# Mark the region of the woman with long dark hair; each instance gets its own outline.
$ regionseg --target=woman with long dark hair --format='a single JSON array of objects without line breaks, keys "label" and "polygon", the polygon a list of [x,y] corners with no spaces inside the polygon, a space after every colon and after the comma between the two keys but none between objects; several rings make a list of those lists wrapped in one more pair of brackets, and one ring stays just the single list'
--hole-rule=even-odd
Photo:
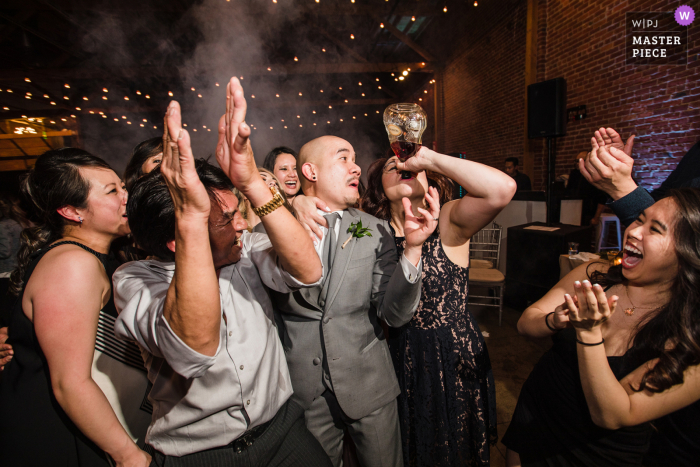
[{"label": "woman with long dark hair", "polygon": [[124,182],[127,190],[131,189],[136,181],[144,175],[149,173],[160,165],[163,155],[162,137],[156,137],[140,142],[133,150],[132,155],[128,163],[124,173]]},{"label": "woman with long dark hair", "polygon": [[[398,401],[405,466],[451,466],[456,465],[489,466],[490,446],[497,440],[496,425],[495,388],[488,352],[479,328],[467,307],[470,238],[490,222],[510,200],[515,192],[516,186],[512,178],[500,171],[481,164],[440,154],[423,147],[416,155],[403,164],[395,157],[378,159],[369,167],[367,190],[361,200],[361,209],[379,218],[388,220],[394,232],[396,245],[400,256],[405,244],[402,230],[406,199],[413,205],[413,212],[422,207],[427,192],[439,197],[441,206],[437,231],[423,245],[423,283],[420,303],[412,320],[400,329],[389,328],[389,344],[401,390]],[[463,199],[452,201],[452,180],[469,192]],[[401,171],[410,171],[410,178],[402,177]]]},{"label": "woman with long dark hair", "polygon": [[298,157],[298,153],[290,148],[281,146],[272,149],[266,156],[263,162],[263,167],[273,173],[280,183],[284,194],[289,202],[293,204],[295,197],[299,194],[301,187],[299,180],[296,166]]},{"label": "woman with long dark hair", "polygon": [[119,178],[106,162],[80,149],[65,148],[49,151],[40,156],[22,186],[22,193],[31,203],[37,226],[23,231],[17,266],[11,277],[11,291],[17,295],[10,317],[8,343],[14,348],[14,357],[6,366],[0,386],[0,450],[4,464],[30,466],[63,465],[109,465],[108,455],[120,466],[146,466],[151,459],[132,439],[142,441],[151,416],[142,408],[147,384],[137,348],[115,341],[113,327],[116,314],[105,311],[111,298],[111,283],[105,268],[106,255],[113,240],[130,232],[125,212],[127,195]]},{"label": "woman with long dark hair", "polygon": [[[518,324],[520,333],[535,337],[553,336],[554,346],[543,356],[524,385],[504,443],[509,448],[508,463],[512,466],[583,466],[696,465],[700,452],[700,431],[697,422],[700,407],[694,402],[700,399],[700,315],[700,189],[681,189],[644,210],[625,231],[623,262],[618,267],[598,262],[580,266],[566,276],[540,300],[525,311]],[[668,444],[654,457],[664,459],[659,463],[642,459],[648,449],[652,429],[648,422],[652,420]]]}]

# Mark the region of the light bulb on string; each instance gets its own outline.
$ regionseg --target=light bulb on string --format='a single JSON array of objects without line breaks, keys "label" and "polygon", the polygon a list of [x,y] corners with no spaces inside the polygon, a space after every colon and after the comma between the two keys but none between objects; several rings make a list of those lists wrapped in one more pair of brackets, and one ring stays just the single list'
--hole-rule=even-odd
[{"label": "light bulb on string", "polygon": [[348,100],[346,99],[343,101],[346,103],[348,103]]},{"label": "light bulb on string", "polygon": [[137,95],[141,95],[142,93],[141,92],[137,90],[136,93]]},{"label": "light bulb on string", "polygon": [[168,95],[172,97],[173,96],[173,92],[171,90],[170,92],[169,90]]},{"label": "light bulb on string", "polygon": [[108,89],[107,88],[103,88],[102,91],[106,93],[108,92]]},{"label": "light bulb on string", "polygon": [[64,84],[64,87],[69,89],[70,87],[70,85],[68,84]]},{"label": "light bulb on string", "polygon": [[145,95],[146,100],[147,99],[150,99],[150,95]]},{"label": "light bulb on string", "polygon": [[415,22],[416,19],[415,16],[412,16],[411,19],[411,21]]},{"label": "light bulb on string", "polygon": [[298,57],[295,56],[294,59],[295,62],[298,62]]},{"label": "light bulb on string", "polygon": [[102,96],[103,101],[104,100],[108,100],[107,96]]},{"label": "light bulb on string", "polygon": [[69,97],[67,96],[63,96],[64,101],[65,100],[69,100]]},{"label": "light bulb on string", "polygon": [[25,82],[31,83],[31,82],[30,78],[25,78],[25,80],[24,78]]},{"label": "light bulb on string", "polygon": [[478,1],[474,1],[474,7],[477,7],[478,5]]},{"label": "light bulb on string", "polygon": [[354,34],[352,34],[351,33],[350,38],[354,40],[355,38]]},{"label": "light bulb on string", "polygon": [[447,8],[446,5],[443,9],[443,12],[446,13],[447,12]]},{"label": "light bulb on string", "polygon": [[129,101],[129,97],[128,96],[124,96],[124,100]]}]

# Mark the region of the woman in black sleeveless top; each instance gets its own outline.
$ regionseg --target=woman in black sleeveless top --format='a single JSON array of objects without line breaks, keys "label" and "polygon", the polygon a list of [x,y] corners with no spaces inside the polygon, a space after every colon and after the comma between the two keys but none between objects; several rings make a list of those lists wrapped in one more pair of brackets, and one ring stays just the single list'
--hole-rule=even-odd
[{"label": "woman in black sleeveless top", "polygon": [[23,193],[33,205],[37,228],[25,230],[17,268],[13,273],[11,286],[17,296],[10,320],[8,344],[13,345],[14,357],[6,366],[0,386],[0,450],[4,465],[40,466],[53,465],[109,465],[107,454],[120,466],[147,466],[151,457],[140,450],[122,426],[105,395],[93,379],[92,372],[101,309],[107,304],[111,295],[111,287],[103,261],[113,239],[129,233],[125,214],[126,194],[120,179],[104,161],[78,149],[67,148],[47,152],[40,157],[22,187]]},{"label": "woman in black sleeveless top", "polygon": [[[694,465],[700,442],[697,422],[689,424],[688,415],[695,412],[683,408],[700,400],[700,288],[700,189],[683,189],[647,208],[625,232],[624,253],[620,267],[597,263],[581,266],[570,273],[539,301],[525,311],[518,324],[520,333],[540,337],[554,334],[554,346],[539,362],[524,385],[510,426],[503,440],[508,449],[508,466],[599,466]],[[648,449],[652,421],[660,418],[657,429],[669,429],[669,425],[690,427],[674,446],[689,452],[668,452],[666,461],[648,463],[642,458]]]}]

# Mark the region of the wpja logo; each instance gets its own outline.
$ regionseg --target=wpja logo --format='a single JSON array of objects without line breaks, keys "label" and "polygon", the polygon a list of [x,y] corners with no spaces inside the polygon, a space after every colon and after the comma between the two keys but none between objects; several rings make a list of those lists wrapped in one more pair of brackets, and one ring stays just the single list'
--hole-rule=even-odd
[{"label": "wpja logo", "polygon": [[676,9],[674,15],[675,19],[679,25],[684,26],[688,26],[695,20],[695,15],[694,11],[690,6],[686,5],[682,5]]},{"label": "wpja logo", "polygon": [[695,15],[693,9],[684,4],[673,12],[631,12],[626,14],[626,65],[670,65],[674,64],[683,65],[687,64],[688,36],[688,26],[694,19]]}]

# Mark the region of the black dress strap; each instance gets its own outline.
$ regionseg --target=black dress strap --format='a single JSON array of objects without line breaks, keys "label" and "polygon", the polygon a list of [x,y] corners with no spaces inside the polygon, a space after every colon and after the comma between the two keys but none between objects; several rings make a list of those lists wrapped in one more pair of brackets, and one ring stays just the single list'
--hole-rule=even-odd
[{"label": "black dress strap", "polygon": [[90,252],[97,257],[105,268],[106,270],[106,264],[107,254],[100,253],[93,249],[83,244],[74,241],[64,240],[65,241],[60,241],[41,249],[34,253],[34,255],[42,255],[46,253],[52,249],[58,246],[66,244],[70,244],[78,246],[86,251]]}]

